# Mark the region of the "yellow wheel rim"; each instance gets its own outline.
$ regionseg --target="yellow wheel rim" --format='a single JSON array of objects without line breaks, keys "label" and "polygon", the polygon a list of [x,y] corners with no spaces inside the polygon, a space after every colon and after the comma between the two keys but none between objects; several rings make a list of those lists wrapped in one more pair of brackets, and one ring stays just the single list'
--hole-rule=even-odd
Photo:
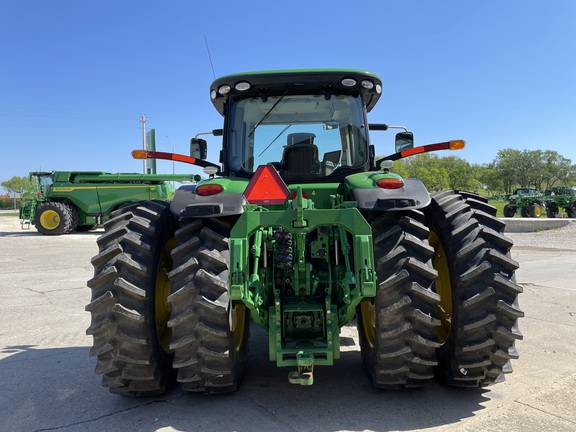
[{"label": "yellow wheel rim", "polygon": [[175,239],[171,238],[164,246],[160,255],[156,271],[155,292],[155,320],[157,336],[161,346],[165,352],[170,352],[169,346],[171,339],[171,330],[167,324],[170,317],[170,305],[168,301],[168,297],[171,292],[171,283],[168,274],[172,269],[173,265],[171,256],[171,252],[175,245]]},{"label": "yellow wheel rim", "polygon": [[440,300],[438,304],[438,311],[441,323],[437,330],[439,339],[442,344],[446,341],[451,330],[452,312],[452,290],[450,278],[450,273],[446,256],[444,250],[438,237],[434,232],[430,232],[429,241],[430,245],[434,248],[433,267],[437,270],[438,274],[436,281],[436,291],[440,296]]},{"label": "yellow wheel rim", "polygon": [[374,299],[370,299],[372,300],[364,301],[360,304],[362,325],[365,339],[371,349],[375,346],[376,338],[376,331],[375,327],[376,321],[376,312],[375,308]]},{"label": "yellow wheel rim", "polygon": [[239,304],[232,307],[231,314],[231,329],[233,336],[234,348],[237,352],[241,350],[244,342],[245,326],[248,325],[246,317],[246,308],[243,304]]},{"label": "yellow wheel rim", "polygon": [[40,223],[42,227],[48,230],[53,230],[57,228],[60,224],[60,217],[59,213],[53,210],[47,210],[42,212],[39,219]]},{"label": "yellow wheel rim", "polygon": [[536,206],[535,209],[534,214],[535,212],[535,217],[540,217],[542,212],[540,207],[538,206]]}]

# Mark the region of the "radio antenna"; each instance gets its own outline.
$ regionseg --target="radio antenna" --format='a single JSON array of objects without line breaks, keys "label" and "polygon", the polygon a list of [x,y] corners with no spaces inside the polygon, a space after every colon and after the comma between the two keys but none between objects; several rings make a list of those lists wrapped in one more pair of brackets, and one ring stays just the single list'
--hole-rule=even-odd
[{"label": "radio antenna", "polygon": [[209,59],[211,67],[213,74],[214,79],[216,79],[216,77],[212,60],[211,56],[207,39],[205,35],[204,34],[205,43],[208,54]]}]

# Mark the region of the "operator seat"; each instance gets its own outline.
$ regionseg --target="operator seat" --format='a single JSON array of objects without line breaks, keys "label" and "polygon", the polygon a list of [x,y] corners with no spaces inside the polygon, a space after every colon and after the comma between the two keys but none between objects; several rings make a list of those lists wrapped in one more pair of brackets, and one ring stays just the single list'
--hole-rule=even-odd
[{"label": "operator seat", "polygon": [[320,164],[318,154],[318,148],[313,142],[315,135],[314,133],[293,133],[288,135],[287,140],[287,144],[284,149],[281,163],[282,171],[282,178],[289,179],[299,177],[313,177],[319,175],[320,171]]}]

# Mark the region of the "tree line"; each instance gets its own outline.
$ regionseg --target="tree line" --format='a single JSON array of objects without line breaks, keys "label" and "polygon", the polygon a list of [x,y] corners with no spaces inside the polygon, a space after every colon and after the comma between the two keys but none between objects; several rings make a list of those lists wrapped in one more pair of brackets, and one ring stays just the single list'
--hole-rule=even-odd
[{"label": "tree line", "polygon": [[576,186],[576,165],[569,159],[552,150],[520,150],[508,148],[498,151],[496,158],[488,164],[470,164],[465,160],[456,156],[441,157],[434,153],[425,153],[397,161],[391,170],[405,177],[412,177],[419,178],[430,191],[438,191],[447,189],[474,190],[484,188],[493,194],[509,194],[519,187],[534,187],[542,191],[549,189],[553,186]]}]

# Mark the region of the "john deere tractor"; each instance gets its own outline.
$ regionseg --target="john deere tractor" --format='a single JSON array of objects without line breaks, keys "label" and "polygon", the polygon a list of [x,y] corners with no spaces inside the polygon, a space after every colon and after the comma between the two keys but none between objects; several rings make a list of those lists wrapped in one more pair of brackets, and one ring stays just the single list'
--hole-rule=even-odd
[{"label": "john deere tractor", "polygon": [[475,194],[447,191],[430,195],[420,180],[393,174],[394,160],[429,151],[463,148],[460,140],[414,147],[412,134],[403,128],[396,136],[396,148],[389,156],[379,157],[369,133],[395,128],[385,124],[369,124],[366,115],[381,97],[382,83],[376,74],[364,71],[327,69],[255,72],[231,75],[215,80],[209,89],[213,105],[224,118],[223,128],[210,132],[223,138],[219,163],[207,162],[207,142],[197,136],[191,140],[190,155],[134,151],[133,157],[176,160],[202,167],[208,178],[195,185],[181,186],[171,202],[151,200],[129,205],[114,212],[98,242],[99,253],[93,257],[94,277],[88,282],[93,298],[86,308],[92,315],[87,333],[94,338],[90,354],[97,358],[96,371],[113,394],[148,395],[164,392],[176,380],[187,392],[220,393],[238,390],[246,366],[251,323],[267,330],[269,360],[289,369],[287,379],[293,384],[312,385],[315,366],[330,366],[340,358],[340,328],[356,322],[362,361],[375,388],[398,389],[425,386],[434,376],[447,385],[467,387],[486,386],[501,381],[511,370],[510,361],[518,357],[514,342],[522,338],[516,322],[523,314],[516,299],[522,290],[513,277],[518,265],[511,257],[512,242],[503,234],[505,223],[496,218],[496,210]]},{"label": "john deere tractor", "polygon": [[557,217],[561,210],[564,209],[568,218],[576,218],[576,188],[565,186],[557,186],[547,190],[546,189],[544,198],[546,203],[547,216],[551,218]]},{"label": "john deere tractor", "polygon": [[546,204],[544,196],[535,188],[517,188],[509,198],[509,203],[505,205],[503,212],[505,217],[513,217],[518,212],[523,217],[534,217],[539,218],[542,214],[546,212]]}]

